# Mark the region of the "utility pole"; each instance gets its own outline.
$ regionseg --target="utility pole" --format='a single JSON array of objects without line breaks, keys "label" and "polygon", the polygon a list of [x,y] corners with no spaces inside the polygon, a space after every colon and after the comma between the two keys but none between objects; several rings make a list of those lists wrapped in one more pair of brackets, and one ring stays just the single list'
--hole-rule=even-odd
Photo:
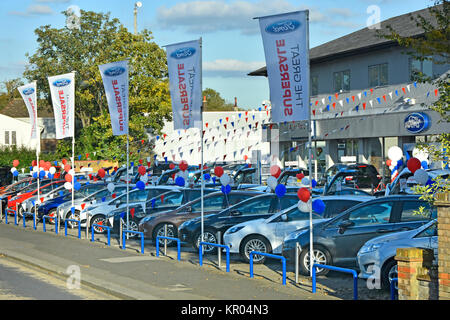
[{"label": "utility pole", "polygon": [[139,1],[135,3],[134,10],[134,35],[137,35],[138,31],[137,33],[137,18],[138,8],[141,8],[142,6],[142,2]]}]

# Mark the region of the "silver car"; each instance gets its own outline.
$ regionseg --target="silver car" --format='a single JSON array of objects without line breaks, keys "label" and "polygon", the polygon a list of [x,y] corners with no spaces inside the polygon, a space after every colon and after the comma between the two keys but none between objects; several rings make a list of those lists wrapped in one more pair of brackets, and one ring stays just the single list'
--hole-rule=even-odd
[{"label": "silver car", "polygon": [[394,258],[398,248],[408,248],[412,247],[427,248],[437,251],[438,246],[437,227],[437,220],[433,220],[428,223],[414,230],[398,232],[374,238],[365,243],[358,252],[357,259],[360,271],[359,277],[365,279],[371,279],[378,282],[382,288],[389,289],[392,279],[397,278],[397,264]]}]

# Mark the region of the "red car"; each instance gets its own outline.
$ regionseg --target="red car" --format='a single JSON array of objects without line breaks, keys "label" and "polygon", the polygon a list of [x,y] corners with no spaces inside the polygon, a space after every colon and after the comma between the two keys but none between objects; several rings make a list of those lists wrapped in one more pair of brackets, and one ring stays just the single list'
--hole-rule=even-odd
[{"label": "red car", "polygon": [[14,191],[19,189],[25,187],[33,182],[34,178],[30,177],[28,178],[26,178],[7,186],[1,187],[0,188],[0,195],[7,193],[11,191]]},{"label": "red car", "polygon": [[[12,198],[8,201],[8,208],[12,210],[15,210],[17,205],[21,204],[24,201],[36,195],[37,195],[37,187],[33,187],[33,188],[29,190],[25,189],[23,193],[19,194]],[[39,188],[40,192],[40,194],[44,194],[49,192],[58,187],[64,184],[65,182],[64,180],[60,180],[45,184]]]}]

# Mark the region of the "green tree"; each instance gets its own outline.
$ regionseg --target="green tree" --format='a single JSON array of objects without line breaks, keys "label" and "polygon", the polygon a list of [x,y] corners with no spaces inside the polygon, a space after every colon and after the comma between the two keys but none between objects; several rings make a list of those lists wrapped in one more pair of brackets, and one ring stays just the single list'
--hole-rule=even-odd
[{"label": "green tree", "polygon": [[[142,138],[144,128],[149,128],[156,132],[161,131],[165,119],[171,120],[171,110],[166,57],[164,50],[155,43],[151,32],[147,29],[136,35],[127,30],[118,19],[111,19],[109,14],[81,10],[80,29],[66,27],[58,29],[48,25],[42,26],[35,30],[37,38],[38,47],[33,55],[27,54],[29,62],[23,76],[30,81],[37,80],[38,90],[51,106],[51,99],[47,77],[76,71],[76,105],[75,109],[76,117],[81,125],[77,127],[77,147],[78,153],[88,151],[88,140],[105,146],[106,141],[114,141],[124,151],[123,138],[98,134],[93,128],[106,128],[106,119],[109,119],[107,102],[98,65],[128,59],[130,67],[129,96],[130,127],[139,127],[139,132],[131,129],[129,133],[138,134],[132,138]],[[57,146],[61,154],[66,154],[68,141],[60,141]],[[62,12],[68,17],[70,12]]]},{"label": "green tree", "polygon": [[207,89],[203,90],[203,95],[206,99],[206,103],[204,105],[204,110],[205,112],[212,111],[234,111],[234,105],[226,102],[220,95],[220,93],[210,88],[205,88]]},{"label": "green tree", "polygon": [[[379,36],[396,42],[403,47],[410,50],[406,53],[415,59],[422,61],[429,60],[436,64],[442,64],[449,65],[450,61],[450,5],[448,0],[440,0],[435,2],[433,7],[428,8],[430,16],[428,19],[420,15],[414,16],[410,14],[410,18],[423,32],[419,36],[407,37],[401,36],[401,31],[395,30],[390,26],[387,26],[388,33],[379,32]],[[450,109],[449,105],[450,99],[450,93],[449,89],[450,81],[450,72],[447,72],[436,80],[431,77],[427,77],[420,72],[415,75],[418,82],[423,82],[432,83],[439,91],[439,99],[431,105],[423,105],[439,113],[441,117],[440,122],[450,122]],[[431,156],[433,161],[442,161],[445,165],[449,165],[450,147],[450,132],[444,132],[439,135],[437,140],[441,146],[424,144],[420,145],[420,149],[426,149]],[[449,179],[443,179],[439,178],[434,180],[434,185],[430,186],[418,186],[415,191],[422,194],[425,199],[433,201],[436,192],[450,192],[450,184]]]}]

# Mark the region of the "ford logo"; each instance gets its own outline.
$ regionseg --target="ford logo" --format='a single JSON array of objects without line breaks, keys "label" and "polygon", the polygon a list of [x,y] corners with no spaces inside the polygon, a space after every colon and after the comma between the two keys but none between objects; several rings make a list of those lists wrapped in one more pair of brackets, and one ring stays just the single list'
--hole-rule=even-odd
[{"label": "ford logo", "polygon": [[407,116],[404,121],[404,125],[406,130],[409,132],[414,134],[422,132],[428,129],[431,123],[429,116],[427,114],[420,112],[415,112],[417,113],[412,113]]},{"label": "ford logo", "polygon": [[28,88],[24,90],[23,89],[23,94],[26,95],[30,95],[34,93],[36,91],[32,88]]},{"label": "ford logo", "polygon": [[53,82],[53,86],[58,87],[63,87],[68,85],[72,82],[68,79],[60,79]]},{"label": "ford logo", "polygon": [[112,67],[106,70],[104,73],[107,76],[113,77],[114,76],[118,76],[126,72],[126,69],[122,67],[116,66],[117,67]]},{"label": "ford logo", "polygon": [[270,25],[265,28],[266,32],[274,34],[285,33],[294,31],[300,27],[301,25],[299,21],[295,20],[283,20],[274,23]]},{"label": "ford logo", "polygon": [[173,58],[177,59],[181,59],[188,58],[194,55],[196,51],[195,48],[189,47],[185,47],[187,48],[182,48],[175,51],[170,55]]}]

